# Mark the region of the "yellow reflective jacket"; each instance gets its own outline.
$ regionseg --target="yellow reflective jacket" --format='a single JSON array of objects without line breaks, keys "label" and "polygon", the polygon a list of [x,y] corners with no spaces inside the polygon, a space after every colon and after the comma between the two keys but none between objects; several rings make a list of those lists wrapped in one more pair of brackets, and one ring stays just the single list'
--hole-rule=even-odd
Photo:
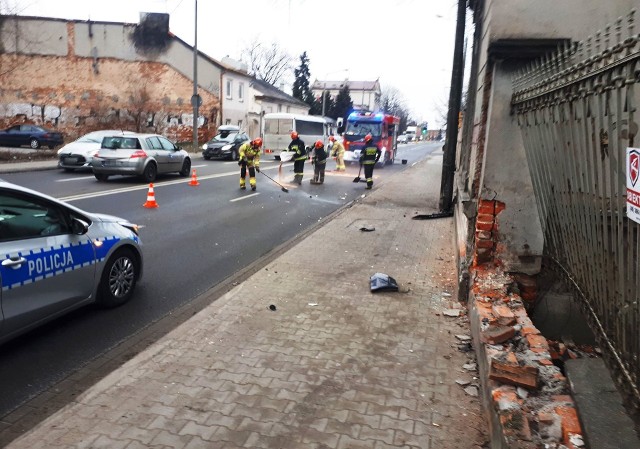
[{"label": "yellow reflective jacket", "polygon": [[333,144],[331,151],[332,156],[336,156],[343,155],[345,151],[344,147],[341,143],[336,140]]},{"label": "yellow reflective jacket", "polygon": [[373,144],[368,144],[361,152],[361,156],[360,161],[365,165],[373,164],[377,163],[381,155],[381,150],[377,146]]},{"label": "yellow reflective jacket", "polygon": [[245,143],[239,149],[239,156],[240,160],[246,160],[248,167],[259,167],[260,152],[261,154],[260,148],[254,148],[249,141]]}]

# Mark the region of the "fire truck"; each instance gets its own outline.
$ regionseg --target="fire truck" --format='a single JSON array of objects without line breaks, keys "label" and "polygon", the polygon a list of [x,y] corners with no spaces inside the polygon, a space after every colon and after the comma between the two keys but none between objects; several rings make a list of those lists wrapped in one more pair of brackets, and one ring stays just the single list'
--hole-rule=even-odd
[{"label": "fire truck", "polygon": [[348,116],[347,121],[343,135],[343,139],[345,150],[344,158],[345,162],[350,163],[359,162],[360,154],[365,145],[364,139],[367,134],[371,134],[373,138],[373,142],[381,151],[381,156],[377,166],[383,167],[394,163],[397,151],[397,135],[400,121],[399,117],[379,112],[354,111]]}]

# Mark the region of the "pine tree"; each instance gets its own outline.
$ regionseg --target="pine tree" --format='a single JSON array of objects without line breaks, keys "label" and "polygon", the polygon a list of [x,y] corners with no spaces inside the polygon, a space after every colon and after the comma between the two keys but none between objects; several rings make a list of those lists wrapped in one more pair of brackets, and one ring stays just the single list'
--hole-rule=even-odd
[{"label": "pine tree", "polygon": [[310,80],[309,59],[305,50],[300,57],[300,66],[294,70],[295,79],[293,85],[292,92],[292,96],[308,104],[312,109],[314,106],[314,102],[316,101],[311,92],[309,80]]},{"label": "pine tree", "polygon": [[350,91],[347,83],[345,83],[338,93],[330,111],[329,116],[337,120],[340,117],[344,118],[345,122],[349,114],[353,108],[353,103],[350,95]]}]

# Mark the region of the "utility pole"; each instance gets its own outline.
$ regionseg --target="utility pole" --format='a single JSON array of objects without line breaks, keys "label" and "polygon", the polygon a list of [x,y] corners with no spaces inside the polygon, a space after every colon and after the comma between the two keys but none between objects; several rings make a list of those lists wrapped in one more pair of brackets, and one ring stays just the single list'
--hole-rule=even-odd
[{"label": "utility pole", "polygon": [[197,9],[198,11],[197,0],[195,0],[195,31],[193,55],[193,94],[191,99],[193,108],[193,151],[198,152],[198,123],[200,100],[198,93],[197,68],[197,60],[198,56],[197,43]]},{"label": "utility pole", "polygon": [[449,214],[453,212],[453,193],[455,169],[458,126],[459,115],[461,104],[463,82],[464,62],[464,41],[466,6],[466,0],[458,0],[457,20],[453,63],[447,119],[447,127],[442,170],[441,183],[440,200],[439,205],[441,213]]}]

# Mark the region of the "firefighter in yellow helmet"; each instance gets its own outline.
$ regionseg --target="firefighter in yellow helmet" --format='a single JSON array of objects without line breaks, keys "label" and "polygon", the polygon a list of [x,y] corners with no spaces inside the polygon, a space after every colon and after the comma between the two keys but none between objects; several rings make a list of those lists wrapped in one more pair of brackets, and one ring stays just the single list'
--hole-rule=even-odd
[{"label": "firefighter in yellow helmet", "polygon": [[240,189],[244,190],[246,189],[245,182],[247,167],[251,179],[249,180],[252,192],[256,190],[256,182],[255,173],[260,171],[259,164],[262,142],[262,138],[257,138],[249,142],[244,143],[239,149],[239,158],[238,165],[241,166],[240,177]]},{"label": "firefighter in yellow helmet", "polygon": [[364,139],[365,145],[362,151],[361,150],[360,162],[364,167],[364,172],[367,185],[366,189],[371,189],[373,184],[373,172],[375,164],[378,162],[381,156],[381,151],[373,141],[373,138],[371,134],[367,134]]},{"label": "firefighter in yellow helmet", "polygon": [[290,135],[292,140],[288,147],[288,151],[292,151],[296,153],[293,157],[294,163],[294,182],[301,186],[302,181],[305,161],[308,159],[306,150],[304,142],[300,139],[298,134],[296,131],[292,131]]},{"label": "firefighter in yellow helmet", "polygon": [[345,171],[346,169],[344,161],[344,157],[345,149],[343,145],[332,135],[328,138],[332,145],[331,150],[331,156],[336,159],[336,171]]}]

